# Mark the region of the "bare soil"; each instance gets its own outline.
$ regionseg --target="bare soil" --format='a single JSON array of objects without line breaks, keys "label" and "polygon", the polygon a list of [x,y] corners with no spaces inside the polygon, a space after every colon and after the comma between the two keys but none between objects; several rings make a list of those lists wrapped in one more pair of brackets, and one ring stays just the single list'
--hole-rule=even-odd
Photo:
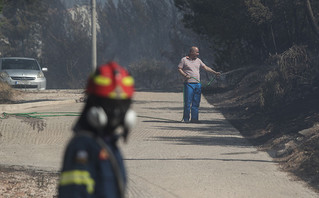
[{"label": "bare soil", "polygon": [[205,96],[207,100],[223,113],[226,118],[248,139],[261,150],[267,151],[274,160],[280,163],[280,168],[293,174],[306,182],[319,192],[319,104],[318,106],[319,96],[318,91],[309,93],[301,98],[267,111],[261,109],[259,100],[260,88],[267,70],[249,70],[246,75],[231,87],[208,89],[203,90]]},{"label": "bare soil", "polygon": [[[3,198],[53,198],[57,197],[58,172],[51,171],[37,170],[33,167],[31,168],[19,166],[2,166],[0,168],[0,197]],[[34,91],[25,91],[6,89],[4,93],[0,91],[0,104],[17,104],[33,102],[51,101],[74,100],[78,102],[82,102],[85,96],[82,90],[56,90]],[[43,126],[41,120],[27,118],[29,119],[20,118],[24,121],[31,125],[39,131],[43,130]],[[2,136],[0,132],[0,138]]]},{"label": "bare soil", "polygon": [[0,167],[0,193],[1,197],[6,198],[27,198],[25,197],[49,198],[56,197],[56,189],[58,177],[58,173],[47,172],[43,171],[32,170],[19,167]]}]

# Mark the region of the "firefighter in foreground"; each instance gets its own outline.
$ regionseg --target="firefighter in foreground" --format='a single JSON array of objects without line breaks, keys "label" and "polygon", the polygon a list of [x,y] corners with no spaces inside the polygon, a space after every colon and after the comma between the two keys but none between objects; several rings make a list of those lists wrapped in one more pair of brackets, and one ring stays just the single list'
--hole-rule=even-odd
[{"label": "firefighter in foreground", "polygon": [[125,196],[126,180],[126,174],[122,156],[116,144],[118,139],[122,137],[126,141],[129,132],[135,122],[136,116],[134,111],[130,109],[131,102],[134,90],[134,81],[127,71],[115,62],[111,62],[101,66],[89,78],[86,91],[88,95],[86,104],[80,117],[74,127],[74,136],[69,143],[66,149],[60,179],[58,192],[60,198],[80,198],[84,197],[115,198]]}]

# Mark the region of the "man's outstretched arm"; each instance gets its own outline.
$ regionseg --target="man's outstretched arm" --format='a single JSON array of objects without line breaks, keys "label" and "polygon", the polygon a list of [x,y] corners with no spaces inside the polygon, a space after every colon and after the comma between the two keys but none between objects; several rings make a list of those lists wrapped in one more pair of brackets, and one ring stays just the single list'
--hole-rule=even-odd
[{"label": "man's outstretched arm", "polygon": [[218,76],[222,74],[219,72],[217,72],[211,68],[205,65],[203,67],[205,71],[212,73]]}]

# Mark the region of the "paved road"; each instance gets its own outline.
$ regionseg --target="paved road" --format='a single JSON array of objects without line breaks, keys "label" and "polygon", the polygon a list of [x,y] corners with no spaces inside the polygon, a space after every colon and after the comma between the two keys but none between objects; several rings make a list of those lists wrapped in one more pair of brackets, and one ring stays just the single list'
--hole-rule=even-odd
[{"label": "paved road", "polygon": [[[319,195],[314,192],[301,181],[297,181],[286,173],[279,171],[278,165],[274,163],[267,153],[259,151],[248,143],[225,119],[221,113],[216,111],[203,97],[201,104],[200,113],[201,124],[188,124],[180,122],[182,114],[182,93],[161,93],[139,92],[135,95],[133,108],[138,112],[138,122],[137,126],[130,135],[128,144],[120,143],[124,155],[129,177],[129,186],[128,195],[132,198],[186,198],[190,197],[203,198],[210,197],[227,198],[289,198],[293,197],[304,198],[319,197]],[[55,171],[59,170],[64,147],[71,135],[71,129],[77,117],[52,117],[41,120],[20,119],[13,117],[0,121],[0,165],[17,165]],[[45,112],[49,111],[64,112],[80,112],[83,103],[73,103],[69,102],[65,104],[61,103],[57,105],[41,105],[29,104],[18,109],[11,107],[8,112]],[[1,104],[0,109],[4,108]]]}]

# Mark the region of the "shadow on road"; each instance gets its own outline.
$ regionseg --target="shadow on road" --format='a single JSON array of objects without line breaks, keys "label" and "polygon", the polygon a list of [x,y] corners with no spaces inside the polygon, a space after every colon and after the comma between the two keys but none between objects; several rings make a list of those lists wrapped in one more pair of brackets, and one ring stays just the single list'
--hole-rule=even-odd
[{"label": "shadow on road", "polygon": [[269,160],[264,160],[240,159],[227,159],[209,158],[162,158],[164,159],[156,158],[135,158],[137,159],[131,158],[126,158],[123,160],[132,161],[211,161],[217,161],[232,162],[236,161],[243,162],[252,162],[269,163],[276,163],[276,162]]}]

